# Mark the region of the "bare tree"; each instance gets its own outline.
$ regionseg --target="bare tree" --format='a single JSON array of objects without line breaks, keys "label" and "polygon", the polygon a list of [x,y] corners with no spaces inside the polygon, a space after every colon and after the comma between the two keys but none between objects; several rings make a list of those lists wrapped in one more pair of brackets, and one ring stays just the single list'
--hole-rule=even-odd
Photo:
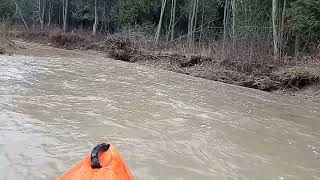
[{"label": "bare tree", "polygon": [[191,23],[192,19],[192,13],[193,1],[195,0],[189,2],[192,3],[189,8],[188,21],[188,27],[187,38],[187,42],[189,46],[191,42],[191,40],[192,36],[191,38],[192,32],[192,26],[191,28],[192,22]]},{"label": "bare tree", "polygon": [[67,32],[67,28],[68,14],[68,10],[69,0],[63,0],[63,31],[66,32]]},{"label": "bare tree", "polygon": [[296,60],[298,60],[300,48],[300,39],[299,35],[296,35],[295,40],[294,55]]},{"label": "bare tree", "polygon": [[171,14],[172,18],[171,31],[171,41],[175,40],[174,39],[174,35],[175,31],[174,30],[175,26],[175,22],[176,10],[176,0],[172,0],[173,2],[173,6]]},{"label": "bare tree", "polygon": [[273,34],[273,42],[274,56],[275,58],[278,57],[279,53],[279,46],[278,48],[279,43],[278,32],[278,27],[277,23],[278,15],[277,10],[278,12],[278,0],[272,0],[272,18]]},{"label": "bare tree", "polygon": [[32,18],[33,22],[32,27],[34,30],[36,23],[36,11],[38,10],[38,6],[37,8],[38,4],[37,0],[33,0],[32,3]]},{"label": "bare tree", "polygon": [[193,13],[194,15],[194,21],[192,33],[192,47],[194,46],[195,38],[196,29],[197,25],[197,21],[198,17],[197,18],[198,12],[198,10],[199,0],[194,0],[196,1],[195,4],[195,9]]},{"label": "bare tree", "polygon": [[156,43],[158,42],[160,35],[162,24],[163,17],[166,4],[166,0],[162,0],[161,12],[159,21],[157,29],[155,36]]},{"label": "bare tree", "polygon": [[171,41],[173,41],[174,37],[174,32],[175,22],[175,18],[176,4],[176,0],[171,0],[171,12],[169,26],[169,30],[167,34],[167,41],[169,40],[169,36],[171,36]]},{"label": "bare tree", "polygon": [[103,4],[103,11],[102,15],[103,19],[100,29],[100,32],[102,32],[102,30],[107,31],[107,1],[104,1]]},{"label": "bare tree", "polygon": [[98,15],[97,4],[97,0],[95,0],[95,21],[93,25],[92,35],[95,36],[96,34],[98,23]]},{"label": "bare tree", "polygon": [[40,24],[42,31],[44,28],[44,18],[46,6],[46,0],[40,0],[38,1],[39,3],[39,16]]},{"label": "bare tree", "polygon": [[200,47],[203,34],[204,19],[205,6],[204,5],[204,0],[202,0],[202,10],[201,21],[200,28],[199,43],[199,47]]},{"label": "bare tree", "polygon": [[48,0],[48,7],[49,5],[48,14],[48,22],[47,26],[50,27],[51,23],[53,10],[54,0]]},{"label": "bare tree", "polygon": [[19,13],[19,15],[22,21],[23,22],[26,29],[29,30],[29,28],[22,14],[20,9],[19,8],[18,4],[15,0],[16,12],[17,13]]},{"label": "bare tree", "polygon": [[188,43],[189,47],[192,47],[194,42],[194,36],[196,24],[197,12],[198,0],[193,0],[192,3],[192,9],[190,9],[189,19],[188,28]]},{"label": "bare tree", "polygon": [[[227,23],[228,16],[227,18],[228,14],[228,8],[229,0],[225,0],[224,10],[223,27],[224,25],[223,30],[223,52],[225,52],[227,37],[228,30],[227,29],[228,26],[227,25],[228,21]],[[224,54],[225,56],[225,53]]]},{"label": "bare tree", "polygon": [[232,34],[233,46],[235,45],[236,37],[235,38],[236,34],[235,30],[236,22],[236,0],[232,0]]},{"label": "bare tree", "polygon": [[281,25],[280,36],[280,48],[281,52],[280,57],[282,57],[284,48],[283,46],[284,36],[284,32],[285,20],[286,10],[286,6],[287,0],[284,0],[283,3],[283,7],[281,17],[281,22],[280,27]]}]

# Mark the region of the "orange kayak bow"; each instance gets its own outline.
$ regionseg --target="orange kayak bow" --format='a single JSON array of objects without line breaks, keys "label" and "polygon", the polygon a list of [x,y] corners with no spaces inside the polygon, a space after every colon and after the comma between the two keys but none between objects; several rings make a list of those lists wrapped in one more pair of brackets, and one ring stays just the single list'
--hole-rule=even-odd
[{"label": "orange kayak bow", "polygon": [[128,168],[122,159],[119,153],[118,153],[113,145],[103,143],[94,148],[91,154],[87,156],[73,167],[57,179],[60,180],[133,180],[133,177],[130,172]]}]

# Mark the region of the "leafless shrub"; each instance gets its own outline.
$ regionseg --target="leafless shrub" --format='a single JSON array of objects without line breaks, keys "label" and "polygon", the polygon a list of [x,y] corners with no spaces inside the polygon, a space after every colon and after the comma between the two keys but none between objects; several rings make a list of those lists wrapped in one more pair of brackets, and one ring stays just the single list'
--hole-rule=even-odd
[{"label": "leafless shrub", "polygon": [[16,48],[15,44],[11,41],[11,38],[9,32],[10,23],[7,21],[3,19],[0,19],[0,54],[12,54],[15,48]]},{"label": "leafless shrub", "polygon": [[282,88],[286,89],[287,88],[300,88],[320,82],[320,72],[319,68],[313,67],[299,66],[295,66],[293,67],[284,67],[272,73],[272,77],[278,81],[281,82]]}]

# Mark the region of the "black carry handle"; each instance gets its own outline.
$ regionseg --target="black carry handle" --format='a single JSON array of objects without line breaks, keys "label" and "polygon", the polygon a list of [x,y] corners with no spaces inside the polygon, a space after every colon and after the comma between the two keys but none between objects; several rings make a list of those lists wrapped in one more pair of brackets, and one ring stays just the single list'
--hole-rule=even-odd
[{"label": "black carry handle", "polygon": [[98,145],[92,150],[91,157],[91,166],[93,169],[97,169],[101,168],[101,166],[99,160],[99,154],[100,152],[104,152],[108,150],[110,146],[110,144],[106,144],[104,143],[99,145]]}]

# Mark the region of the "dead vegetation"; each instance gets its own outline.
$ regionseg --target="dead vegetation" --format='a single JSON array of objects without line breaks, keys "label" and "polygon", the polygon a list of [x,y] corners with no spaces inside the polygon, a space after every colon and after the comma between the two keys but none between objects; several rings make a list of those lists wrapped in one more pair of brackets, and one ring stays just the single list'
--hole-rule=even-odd
[{"label": "dead vegetation", "polygon": [[320,83],[320,72],[319,67],[311,67],[299,66],[296,66],[292,67],[284,67],[272,73],[273,78],[281,82],[282,88],[292,88],[297,89],[305,87],[309,85],[313,85],[318,83],[319,81]]},{"label": "dead vegetation", "polygon": [[9,33],[9,23],[7,21],[3,20],[0,19],[0,54],[12,54],[14,51],[16,47],[14,43],[11,40]]},{"label": "dead vegetation", "polygon": [[[281,62],[275,60],[263,54],[264,53],[268,54],[267,50],[263,49],[256,45],[254,50],[248,51],[242,48],[242,44],[238,50],[243,54],[230,52],[228,57],[223,59],[221,49],[212,46],[208,49],[202,49],[195,54],[187,54],[192,50],[184,49],[175,50],[179,45],[158,44],[156,45],[151,38],[137,33],[129,34],[109,34],[92,37],[90,33],[79,32],[63,33],[60,31],[53,31],[49,32],[41,32],[17,33],[16,37],[38,42],[49,44],[55,47],[69,49],[88,49],[100,51],[106,53],[112,58],[128,62],[137,63],[145,65],[208,79],[267,91],[290,89],[297,90],[320,82],[320,68],[316,68],[315,64],[319,65],[320,59],[316,56],[303,60],[303,62],[298,64],[291,61]],[[243,53],[253,53],[249,56]],[[312,63],[305,63],[311,60],[312,58]],[[250,60],[245,58],[250,56]]]}]

